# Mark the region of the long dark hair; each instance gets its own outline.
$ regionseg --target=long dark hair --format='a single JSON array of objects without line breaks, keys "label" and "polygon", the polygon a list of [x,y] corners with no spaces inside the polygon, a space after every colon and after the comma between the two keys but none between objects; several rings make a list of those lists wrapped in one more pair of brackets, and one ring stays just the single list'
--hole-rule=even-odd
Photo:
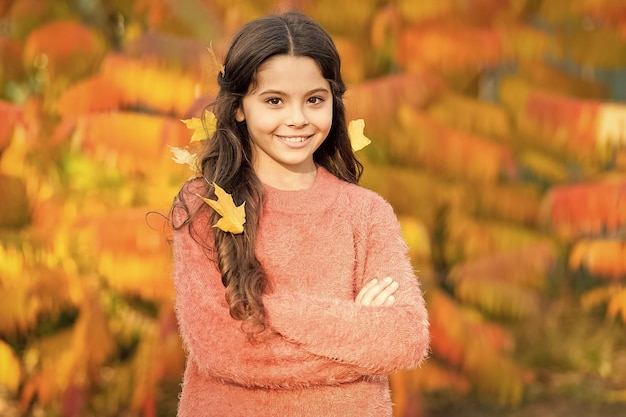
[{"label": "long dark hair", "polygon": [[[200,158],[200,166],[206,185],[205,195],[215,199],[214,190],[210,184],[216,183],[232,196],[237,206],[245,201],[246,221],[243,234],[233,234],[213,228],[214,243],[204,242],[206,249],[214,248],[232,318],[244,321],[244,329],[250,334],[263,331],[264,315],[262,294],[268,290],[267,278],[255,254],[255,241],[263,197],[263,187],[253,169],[253,159],[251,143],[245,122],[236,122],[235,115],[251,85],[255,84],[258,68],[268,59],[277,55],[309,56],[319,65],[323,77],[329,82],[333,97],[333,117],[332,126],[328,136],[313,155],[315,163],[322,166],[337,177],[351,183],[357,183],[362,171],[362,166],[354,156],[348,134],[343,99],[346,88],[340,73],[340,58],[332,39],[313,19],[295,11],[279,15],[269,15],[250,22],[242,27],[234,37],[226,54],[223,71],[219,74],[217,79],[220,89],[212,108],[217,120],[216,130],[212,138],[207,141]],[[200,208],[211,210],[209,227],[219,219],[218,214],[204,204]],[[188,209],[181,190],[175,204]],[[193,223],[195,213],[190,213],[189,221],[173,227],[179,228]],[[200,242],[202,238],[196,230],[194,238]]]}]

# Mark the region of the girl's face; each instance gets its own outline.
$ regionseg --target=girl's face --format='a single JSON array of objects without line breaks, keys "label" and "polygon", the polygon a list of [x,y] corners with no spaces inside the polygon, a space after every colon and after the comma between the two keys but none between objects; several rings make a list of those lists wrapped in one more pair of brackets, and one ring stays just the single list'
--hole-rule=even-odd
[{"label": "girl's face", "polygon": [[313,159],[313,154],[326,138],[331,128],[333,113],[333,98],[329,82],[322,76],[316,61],[309,57],[285,55],[277,55],[267,60],[258,68],[256,85],[251,85],[243,99],[241,107],[236,111],[236,118],[238,122],[246,121],[248,132],[252,142],[254,169],[261,180],[280,177],[292,173],[304,174],[313,172],[316,168]]}]

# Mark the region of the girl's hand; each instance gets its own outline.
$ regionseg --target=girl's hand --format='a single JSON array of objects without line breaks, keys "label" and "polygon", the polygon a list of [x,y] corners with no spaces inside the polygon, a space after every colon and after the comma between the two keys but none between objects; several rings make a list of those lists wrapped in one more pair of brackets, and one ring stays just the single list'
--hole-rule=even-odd
[{"label": "girl's hand", "polygon": [[374,279],[365,285],[356,296],[355,303],[368,306],[390,306],[394,303],[395,299],[393,295],[397,290],[399,285],[391,277],[387,277],[382,280]]}]

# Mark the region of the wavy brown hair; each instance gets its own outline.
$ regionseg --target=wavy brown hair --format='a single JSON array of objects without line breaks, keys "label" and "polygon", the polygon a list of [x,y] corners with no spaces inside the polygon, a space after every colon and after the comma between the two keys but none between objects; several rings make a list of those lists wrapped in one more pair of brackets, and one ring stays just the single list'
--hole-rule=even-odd
[{"label": "wavy brown hair", "polygon": [[[320,25],[310,18],[300,13],[290,12],[280,15],[269,15],[255,20],[243,26],[234,37],[228,49],[224,63],[224,71],[219,74],[217,79],[220,89],[212,108],[217,120],[216,131],[206,144],[200,156],[201,171],[206,184],[205,196],[215,199],[211,184],[215,183],[231,194],[237,206],[245,201],[246,221],[244,232],[236,235],[213,228],[213,242],[205,242],[207,233],[192,227],[198,213],[190,213],[182,189],[173,206],[185,208],[189,214],[187,221],[175,228],[190,227],[190,234],[208,250],[214,250],[225,288],[231,316],[244,322],[244,328],[250,335],[264,329],[264,308],[261,295],[269,289],[266,276],[255,254],[255,242],[263,198],[263,187],[253,168],[253,151],[245,122],[236,122],[235,115],[251,85],[255,85],[258,68],[268,59],[277,55],[307,56],[313,59],[318,64],[324,78],[329,82],[333,97],[333,122],[328,136],[313,155],[315,163],[322,166],[337,177],[351,183],[357,183],[362,171],[362,166],[354,155],[348,135],[343,98],[346,88],[341,76],[339,55],[331,38]],[[210,227],[220,216],[203,203],[200,210],[210,210]]]}]

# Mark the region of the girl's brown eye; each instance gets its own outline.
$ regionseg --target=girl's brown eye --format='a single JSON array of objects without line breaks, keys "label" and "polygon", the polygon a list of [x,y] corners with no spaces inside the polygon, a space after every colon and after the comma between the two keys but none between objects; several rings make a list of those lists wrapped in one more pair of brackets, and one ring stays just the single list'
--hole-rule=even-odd
[{"label": "girl's brown eye", "polygon": [[280,104],[281,100],[278,98],[269,98],[271,99],[267,99],[266,102],[272,105],[276,105]]}]

